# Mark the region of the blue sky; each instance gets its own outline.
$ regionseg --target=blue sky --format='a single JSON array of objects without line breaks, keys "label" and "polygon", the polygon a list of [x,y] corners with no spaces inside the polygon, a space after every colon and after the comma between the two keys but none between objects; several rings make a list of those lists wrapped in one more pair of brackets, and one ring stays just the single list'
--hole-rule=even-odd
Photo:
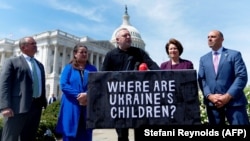
[{"label": "blue sky", "polygon": [[225,48],[235,49],[241,51],[250,75],[250,11],[250,0],[231,1],[227,0],[137,0],[40,0],[1,0],[0,5],[0,15],[1,19],[0,26],[0,39],[7,38],[16,40],[24,36],[37,34],[47,31],[52,31],[58,29],[77,36],[82,37],[86,36],[98,40],[110,40],[114,30],[120,26],[122,22],[122,17],[125,10],[125,5],[127,5],[130,18],[130,22],[140,33],[142,38],[146,44],[146,50],[150,55],[152,59],[156,61],[159,65],[168,59],[164,47],[169,38],[176,38],[184,45],[184,51],[181,57],[190,60],[194,63],[194,67],[198,70],[199,57],[211,50],[207,45],[207,35],[210,30],[217,29],[222,31],[225,37],[224,44]]}]

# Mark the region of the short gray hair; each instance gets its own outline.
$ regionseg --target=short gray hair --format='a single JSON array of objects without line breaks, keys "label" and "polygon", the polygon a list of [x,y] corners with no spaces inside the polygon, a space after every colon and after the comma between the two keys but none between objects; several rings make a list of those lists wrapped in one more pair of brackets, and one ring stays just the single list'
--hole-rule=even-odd
[{"label": "short gray hair", "polygon": [[117,38],[120,31],[125,30],[130,31],[126,28],[124,27],[119,29],[118,29],[115,34],[116,39]]}]

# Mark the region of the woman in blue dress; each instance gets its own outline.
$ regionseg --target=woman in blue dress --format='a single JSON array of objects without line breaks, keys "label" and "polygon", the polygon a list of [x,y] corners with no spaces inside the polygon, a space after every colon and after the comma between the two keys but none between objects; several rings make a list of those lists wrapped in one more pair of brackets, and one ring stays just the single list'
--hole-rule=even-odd
[{"label": "woman in blue dress", "polygon": [[90,72],[97,71],[96,67],[90,64],[88,60],[88,49],[85,45],[81,44],[77,44],[74,48],[73,53],[73,58],[70,63],[65,66],[61,75],[60,82],[60,87],[63,94],[62,95],[60,106],[60,110],[56,129],[57,133],[61,133],[63,137],[63,141],[92,141],[92,129],[86,128],[87,108],[87,91],[88,73]]}]

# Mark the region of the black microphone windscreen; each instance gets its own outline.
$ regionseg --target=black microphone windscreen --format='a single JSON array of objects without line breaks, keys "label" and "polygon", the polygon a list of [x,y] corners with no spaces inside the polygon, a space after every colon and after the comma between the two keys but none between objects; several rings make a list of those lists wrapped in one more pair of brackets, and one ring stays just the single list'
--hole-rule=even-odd
[{"label": "black microphone windscreen", "polygon": [[133,56],[129,56],[128,58],[128,62],[129,61],[133,59]]},{"label": "black microphone windscreen", "polygon": [[131,62],[132,58],[133,60],[133,56],[129,56],[128,58],[128,62],[127,65],[126,70],[130,70],[129,69]]},{"label": "black microphone windscreen", "polygon": [[138,65],[139,67],[140,62],[136,62],[134,68],[134,70],[138,70]]}]

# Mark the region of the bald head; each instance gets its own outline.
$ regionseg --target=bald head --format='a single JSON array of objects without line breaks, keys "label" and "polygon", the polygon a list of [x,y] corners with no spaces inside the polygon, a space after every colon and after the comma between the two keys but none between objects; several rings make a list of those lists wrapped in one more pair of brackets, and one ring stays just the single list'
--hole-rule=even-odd
[{"label": "bald head", "polygon": [[222,42],[223,44],[224,38],[222,32],[221,32],[218,30],[213,30],[209,32],[208,37],[208,44],[210,48],[211,46],[212,50],[216,51],[222,47]]}]

